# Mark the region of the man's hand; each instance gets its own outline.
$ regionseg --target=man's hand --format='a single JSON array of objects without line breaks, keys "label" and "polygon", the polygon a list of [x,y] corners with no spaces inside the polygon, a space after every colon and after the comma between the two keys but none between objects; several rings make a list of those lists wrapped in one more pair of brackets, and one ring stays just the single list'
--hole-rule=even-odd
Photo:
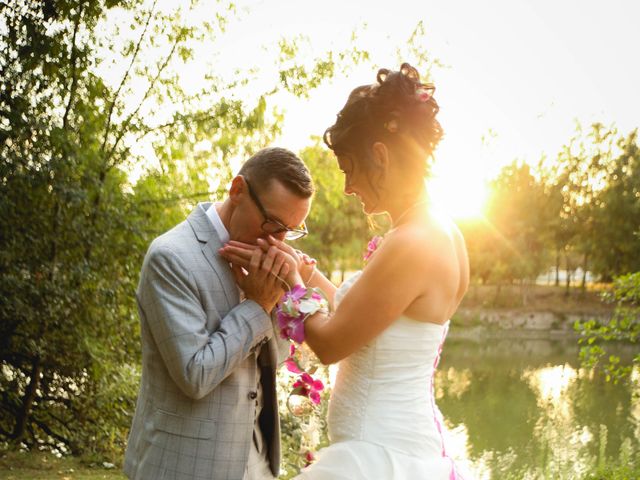
[{"label": "man's hand", "polygon": [[258,245],[252,245],[232,240],[228,243],[219,251],[222,256],[231,262],[239,265],[246,269],[250,263],[251,256],[256,249],[261,250],[267,256],[283,257],[285,262],[289,267],[289,272],[284,279],[289,286],[306,282],[312,275],[317,261],[302,252],[294,249],[285,243],[269,237],[269,241],[258,239]]},{"label": "man's hand", "polygon": [[223,252],[222,248],[220,252],[223,257],[232,262],[231,267],[238,285],[243,291],[246,298],[254,301],[263,307],[266,312],[270,312],[284,293],[282,279],[286,277],[289,271],[289,267],[282,256],[263,254],[262,249],[256,248],[251,251],[247,262],[236,262]]}]

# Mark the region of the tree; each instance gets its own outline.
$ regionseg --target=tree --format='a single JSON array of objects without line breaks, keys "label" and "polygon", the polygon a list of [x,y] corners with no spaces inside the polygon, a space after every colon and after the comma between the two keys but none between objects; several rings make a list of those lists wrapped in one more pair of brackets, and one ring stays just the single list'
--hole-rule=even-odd
[{"label": "tree", "polygon": [[362,207],[355,197],[345,195],[343,191],[344,178],[338,167],[333,153],[320,145],[320,138],[315,138],[315,145],[303,149],[299,154],[309,167],[317,190],[307,224],[311,234],[300,241],[300,247],[317,260],[320,269],[330,276],[334,270],[344,271],[361,267],[363,254],[367,241],[371,235],[366,216],[362,211]]},{"label": "tree", "polygon": [[[640,316],[640,271],[621,276],[616,278],[612,289],[602,296],[604,301],[615,304],[613,316],[610,321],[603,323],[592,319],[583,323],[577,322],[573,327],[582,334],[579,342],[582,346],[580,352],[581,361],[587,368],[594,368],[601,367],[607,379],[616,382],[630,378],[632,371],[640,365]],[[623,362],[620,355],[612,350],[612,346],[621,342],[630,343],[634,349],[635,353],[630,363]]]},{"label": "tree", "polygon": [[529,165],[514,163],[503,168],[498,176],[491,183],[491,193],[486,210],[486,219],[490,228],[489,243],[493,244],[491,251],[494,258],[493,266],[490,273],[485,275],[500,283],[519,281],[522,287],[523,305],[527,304],[529,286],[534,283],[538,275],[544,271],[548,263],[545,253],[547,239],[548,225],[550,221],[548,204],[549,200],[543,184],[536,177]]},{"label": "tree", "polygon": [[[184,3],[124,0],[80,1],[19,0],[0,3],[0,206],[0,408],[0,437],[28,447],[43,446],[73,453],[96,452],[117,456],[122,449],[133,411],[139,373],[138,321],[134,293],[142,258],[151,238],[183,219],[187,207],[224,189],[232,159],[242,158],[268,143],[278,131],[281,116],[267,105],[270,94],[289,87],[299,74],[311,85],[339,67],[329,54],[305,61],[312,64],[290,71],[277,61],[278,73],[265,93],[252,91],[251,99],[237,94],[246,84],[236,78],[251,79],[251,73],[237,72],[228,83],[213,73],[205,75],[196,92],[186,92],[179,80],[200,41],[211,47],[233,13],[230,4],[207,9],[211,17],[190,21],[189,10],[197,8],[199,1]],[[155,165],[139,147],[151,144],[155,154]],[[141,173],[138,182],[129,180],[133,170]],[[312,65],[324,61],[322,69]]]},{"label": "tree", "polygon": [[616,129],[595,123],[586,134],[579,126],[576,134],[558,155],[556,164],[549,168],[548,185],[554,197],[562,200],[558,218],[551,224],[557,252],[564,252],[568,273],[579,265],[583,268],[582,289],[586,288],[586,272],[590,270],[601,275],[605,281],[610,281],[613,276],[637,270],[640,256],[636,254],[639,246],[636,232],[640,223],[639,202],[637,193],[640,189],[638,177],[637,132],[633,132],[625,138],[618,137]]},{"label": "tree", "polygon": [[638,144],[637,129],[628,135],[617,140],[618,154],[605,165],[606,184],[598,196],[598,207],[594,213],[593,258],[593,268],[606,279],[632,272],[640,271],[640,149]]}]

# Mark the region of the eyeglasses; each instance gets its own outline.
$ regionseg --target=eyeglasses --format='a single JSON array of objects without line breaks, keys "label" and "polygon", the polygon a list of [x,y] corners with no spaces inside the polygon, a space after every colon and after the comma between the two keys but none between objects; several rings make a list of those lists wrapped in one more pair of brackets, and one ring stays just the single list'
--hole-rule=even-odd
[{"label": "eyeglasses", "polygon": [[308,234],[305,223],[304,222],[296,228],[289,228],[277,220],[270,218],[264,207],[258,198],[255,192],[251,187],[247,179],[243,177],[246,184],[248,192],[253,201],[258,208],[264,218],[264,220],[261,226],[262,230],[270,234],[278,234],[286,231],[285,238],[288,240],[295,240],[303,237]]}]

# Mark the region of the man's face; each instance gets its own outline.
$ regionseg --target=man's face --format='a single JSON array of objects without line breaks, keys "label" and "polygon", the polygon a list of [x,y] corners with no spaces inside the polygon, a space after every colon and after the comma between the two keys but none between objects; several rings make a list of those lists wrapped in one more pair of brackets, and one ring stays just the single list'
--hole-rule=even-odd
[{"label": "man's face", "polygon": [[286,231],[271,233],[273,229],[266,231],[262,228],[265,221],[269,221],[271,227],[278,223],[290,229],[299,229],[304,222],[309,212],[311,202],[311,198],[303,198],[290,191],[277,180],[273,180],[265,190],[258,191],[241,177],[236,177],[230,194],[236,205],[230,222],[229,231],[231,239],[255,245],[257,238],[265,238],[270,235],[277,239],[281,240],[285,239]]}]

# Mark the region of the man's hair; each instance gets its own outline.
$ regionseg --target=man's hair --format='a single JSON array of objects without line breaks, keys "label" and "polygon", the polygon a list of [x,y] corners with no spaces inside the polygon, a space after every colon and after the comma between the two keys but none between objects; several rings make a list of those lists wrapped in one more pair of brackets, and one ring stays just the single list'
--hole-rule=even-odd
[{"label": "man's hair", "polygon": [[277,180],[291,192],[303,198],[310,198],[314,192],[314,188],[310,173],[306,165],[292,152],[286,149],[277,147],[263,148],[257,152],[244,163],[238,173],[248,180],[253,188],[260,193],[270,188],[272,180]]}]

